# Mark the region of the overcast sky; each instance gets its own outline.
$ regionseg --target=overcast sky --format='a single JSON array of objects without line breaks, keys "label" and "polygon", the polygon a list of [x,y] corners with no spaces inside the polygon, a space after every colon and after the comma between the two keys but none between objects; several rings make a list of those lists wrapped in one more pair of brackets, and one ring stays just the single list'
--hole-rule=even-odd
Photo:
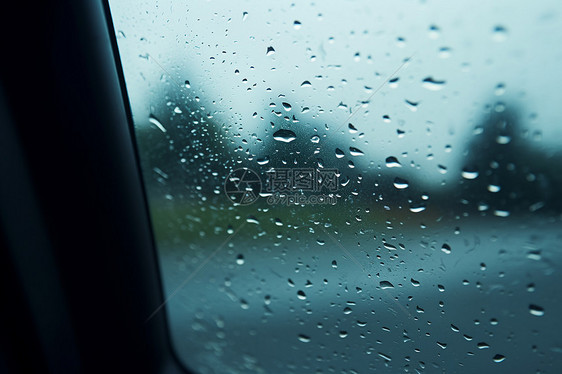
[{"label": "overcast sky", "polygon": [[[149,126],[148,117],[152,109],[166,101],[162,98],[170,89],[183,91],[187,97],[200,97],[199,104],[220,123],[232,128],[241,128],[242,139],[254,133],[261,137],[273,135],[269,120],[272,109],[299,120],[298,124],[288,120],[286,126],[300,136],[321,135],[321,141],[336,137],[365,152],[364,162],[407,153],[404,163],[415,162],[428,170],[429,175],[438,175],[436,164],[458,165],[462,150],[482,116],[484,107],[500,101],[518,107],[525,127],[543,132],[541,145],[548,147],[559,146],[562,141],[562,75],[559,71],[562,59],[562,22],[556,0],[541,0],[532,2],[496,1],[398,1],[329,1],[307,2],[222,0],[189,2],[120,0],[110,2],[135,119],[138,126]],[[350,134],[346,125],[351,112],[351,121],[359,132]],[[423,84],[427,77],[444,84]],[[281,106],[284,101],[291,105],[290,112]],[[384,83],[391,76],[399,80]],[[172,103],[171,110],[182,103]],[[396,130],[405,131],[400,138]],[[431,161],[425,156],[435,154]],[[167,118],[161,118],[165,128]]]}]

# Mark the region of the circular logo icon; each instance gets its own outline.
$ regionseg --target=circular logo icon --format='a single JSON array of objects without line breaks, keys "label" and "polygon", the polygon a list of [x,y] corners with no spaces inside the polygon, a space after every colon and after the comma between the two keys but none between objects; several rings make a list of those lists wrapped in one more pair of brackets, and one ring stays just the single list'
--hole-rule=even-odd
[{"label": "circular logo icon", "polygon": [[249,205],[255,202],[258,198],[262,187],[261,180],[258,174],[250,169],[243,168],[232,171],[226,178],[224,187],[226,195],[235,205]]}]

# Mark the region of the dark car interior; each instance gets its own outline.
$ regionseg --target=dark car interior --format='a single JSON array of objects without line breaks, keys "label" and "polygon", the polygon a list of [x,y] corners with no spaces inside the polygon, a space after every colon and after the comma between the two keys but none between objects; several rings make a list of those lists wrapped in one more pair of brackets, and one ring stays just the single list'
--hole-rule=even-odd
[{"label": "dark car interior", "polygon": [[50,1],[30,6],[20,3],[10,5],[10,17],[20,19],[18,28],[5,21],[2,26],[6,52],[1,63],[1,193],[2,300],[3,298],[0,368],[1,372],[175,372],[178,368],[171,356],[163,315],[159,314],[146,323],[146,318],[162,300],[149,220],[123,94],[106,5],[101,2]]}]

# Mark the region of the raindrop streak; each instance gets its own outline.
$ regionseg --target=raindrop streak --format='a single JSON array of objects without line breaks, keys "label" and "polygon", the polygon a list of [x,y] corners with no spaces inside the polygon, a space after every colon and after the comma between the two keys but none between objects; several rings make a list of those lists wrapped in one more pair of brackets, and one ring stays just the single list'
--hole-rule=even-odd
[{"label": "raindrop streak", "polygon": [[391,357],[385,354],[379,352],[378,355],[382,358],[387,361],[391,361]]},{"label": "raindrop streak", "polygon": [[509,211],[501,210],[495,210],[494,213],[495,216],[502,217],[507,217],[511,214],[510,213]]},{"label": "raindrop streak", "polygon": [[274,139],[281,142],[289,143],[295,140],[296,139],[296,135],[293,131],[289,130],[281,129],[283,130],[279,130],[273,134]]},{"label": "raindrop streak", "polygon": [[167,131],[163,126],[161,123],[154,115],[150,114],[149,118],[149,122],[156,126],[159,129],[163,132],[166,133]]}]

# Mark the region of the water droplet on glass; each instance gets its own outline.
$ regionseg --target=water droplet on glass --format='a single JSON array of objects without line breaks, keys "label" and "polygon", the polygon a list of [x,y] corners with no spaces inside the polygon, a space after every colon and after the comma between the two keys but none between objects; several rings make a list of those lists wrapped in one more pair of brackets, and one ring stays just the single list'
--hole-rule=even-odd
[{"label": "water droplet on glass", "polygon": [[307,343],[311,341],[311,338],[308,336],[303,334],[299,334],[301,335],[298,335],[298,340],[304,343]]},{"label": "water droplet on glass", "polygon": [[434,78],[430,77],[426,77],[422,82],[422,86],[425,88],[429,90],[436,91],[441,90],[444,86],[446,82],[447,81],[441,80],[435,80]]},{"label": "water droplet on glass", "polygon": [[441,249],[444,253],[449,254],[451,253],[451,248],[449,244],[445,243],[443,244]]},{"label": "water droplet on glass", "polygon": [[498,25],[494,27],[493,31],[493,35],[492,37],[494,41],[498,42],[502,42],[506,40],[507,38],[507,34],[508,34],[507,30],[504,26],[500,25]]},{"label": "water droplet on glass", "polygon": [[281,142],[289,143],[295,140],[296,139],[296,135],[293,131],[284,129],[276,131],[273,135],[274,139]]},{"label": "water droplet on glass", "polygon": [[408,188],[409,184],[409,183],[407,180],[397,177],[394,180],[394,187],[398,189],[404,189]]},{"label": "water droplet on glass", "polygon": [[269,56],[274,54],[275,53],[275,49],[271,46],[270,45],[267,49],[266,55]]},{"label": "water droplet on glass", "polygon": [[438,26],[434,25],[430,25],[429,30],[429,36],[430,38],[435,39],[439,37],[440,30]]},{"label": "water droplet on glass", "polygon": [[510,143],[511,139],[511,137],[507,135],[499,135],[496,137],[496,141],[498,144],[502,144],[502,145]]},{"label": "water droplet on glass", "polygon": [[257,163],[260,165],[264,165],[268,164],[270,160],[269,157],[265,156],[267,157],[259,158],[257,159]]},{"label": "water droplet on glass", "polygon": [[386,167],[391,168],[400,167],[402,166],[399,162],[396,157],[391,156],[386,158]]},{"label": "water droplet on glass", "polygon": [[295,20],[293,24],[293,26],[295,30],[299,30],[302,26],[301,22],[297,20]]},{"label": "water droplet on glass", "polygon": [[545,313],[543,308],[534,304],[530,304],[529,306],[529,310],[532,315],[537,316],[543,316],[544,314]]},{"label": "water droplet on glass", "polygon": [[494,213],[495,216],[502,217],[508,217],[510,214],[510,212],[505,210],[495,210]]},{"label": "water droplet on glass", "polygon": [[284,109],[286,110],[284,111],[289,111],[293,108],[292,107],[289,103],[283,102],[282,104]]},{"label": "water droplet on glass", "polygon": [[420,102],[414,102],[409,100],[405,100],[405,104],[406,103],[408,108],[413,112],[417,111],[419,103]]},{"label": "water droplet on glass", "polygon": [[239,265],[243,265],[245,261],[244,258],[245,257],[241,254],[239,254],[236,259],[236,263]]},{"label": "water droplet on glass", "polygon": [[449,58],[451,55],[451,48],[447,47],[441,47],[439,50],[439,57],[445,59],[445,58]]},{"label": "water droplet on glass", "polygon": [[493,360],[494,362],[499,363],[503,362],[506,358],[506,357],[500,354],[496,354],[493,358]]},{"label": "water droplet on glass", "polygon": [[341,149],[337,148],[336,148],[335,152],[336,158],[343,158],[345,155],[343,151]]},{"label": "water droplet on glass", "polygon": [[311,85],[310,81],[306,80],[307,81],[303,81],[301,84],[301,87],[310,87]]},{"label": "water droplet on glass", "polygon": [[254,224],[259,224],[259,221],[253,216],[249,216],[246,220],[246,222]]},{"label": "water droplet on glass", "polygon": [[297,293],[297,297],[301,300],[306,300],[306,294],[301,290],[300,289]]},{"label": "water droplet on glass", "polygon": [[490,185],[489,184],[487,188],[488,190],[489,191],[495,193],[500,191],[500,186],[491,184]]},{"label": "water droplet on glass", "polygon": [[465,168],[465,169],[462,170],[461,174],[463,178],[470,180],[476,179],[477,178],[479,174],[478,171]]},{"label": "water droplet on glass", "polygon": [[387,281],[381,281],[379,284],[382,290],[383,289],[389,289],[394,288],[394,286],[391,282]]},{"label": "water droplet on glass", "polygon": [[249,309],[249,305],[247,301],[243,299],[240,300],[240,305],[242,309],[246,310]]},{"label": "water droplet on glass", "polygon": [[411,205],[409,209],[411,212],[415,213],[419,213],[425,211],[426,207],[424,204],[419,204],[421,205]]},{"label": "water droplet on glass", "polygon": [[496,96],[500,96],[504,94],[506,90],[505,88],[505,84],[501,83],[498,83],[494,92]]},{"label": "water droplet on glass", "polygon": [[311,142],[316,144],[319,143],[320,139],[321,138],[317,135],[313,135],[310,139]]},{"label": "water droplet on glass", "polygon": [[353,147],[349,147],[350,154],[353,156],[363,156],[364,154],[360,149]]},{"label": "water droplet on glass", "polygon": [[527,258],[538,261],[541,260],[542,256],[541,255],[541,251],[539,250],[532,250],[527,252]]}]

